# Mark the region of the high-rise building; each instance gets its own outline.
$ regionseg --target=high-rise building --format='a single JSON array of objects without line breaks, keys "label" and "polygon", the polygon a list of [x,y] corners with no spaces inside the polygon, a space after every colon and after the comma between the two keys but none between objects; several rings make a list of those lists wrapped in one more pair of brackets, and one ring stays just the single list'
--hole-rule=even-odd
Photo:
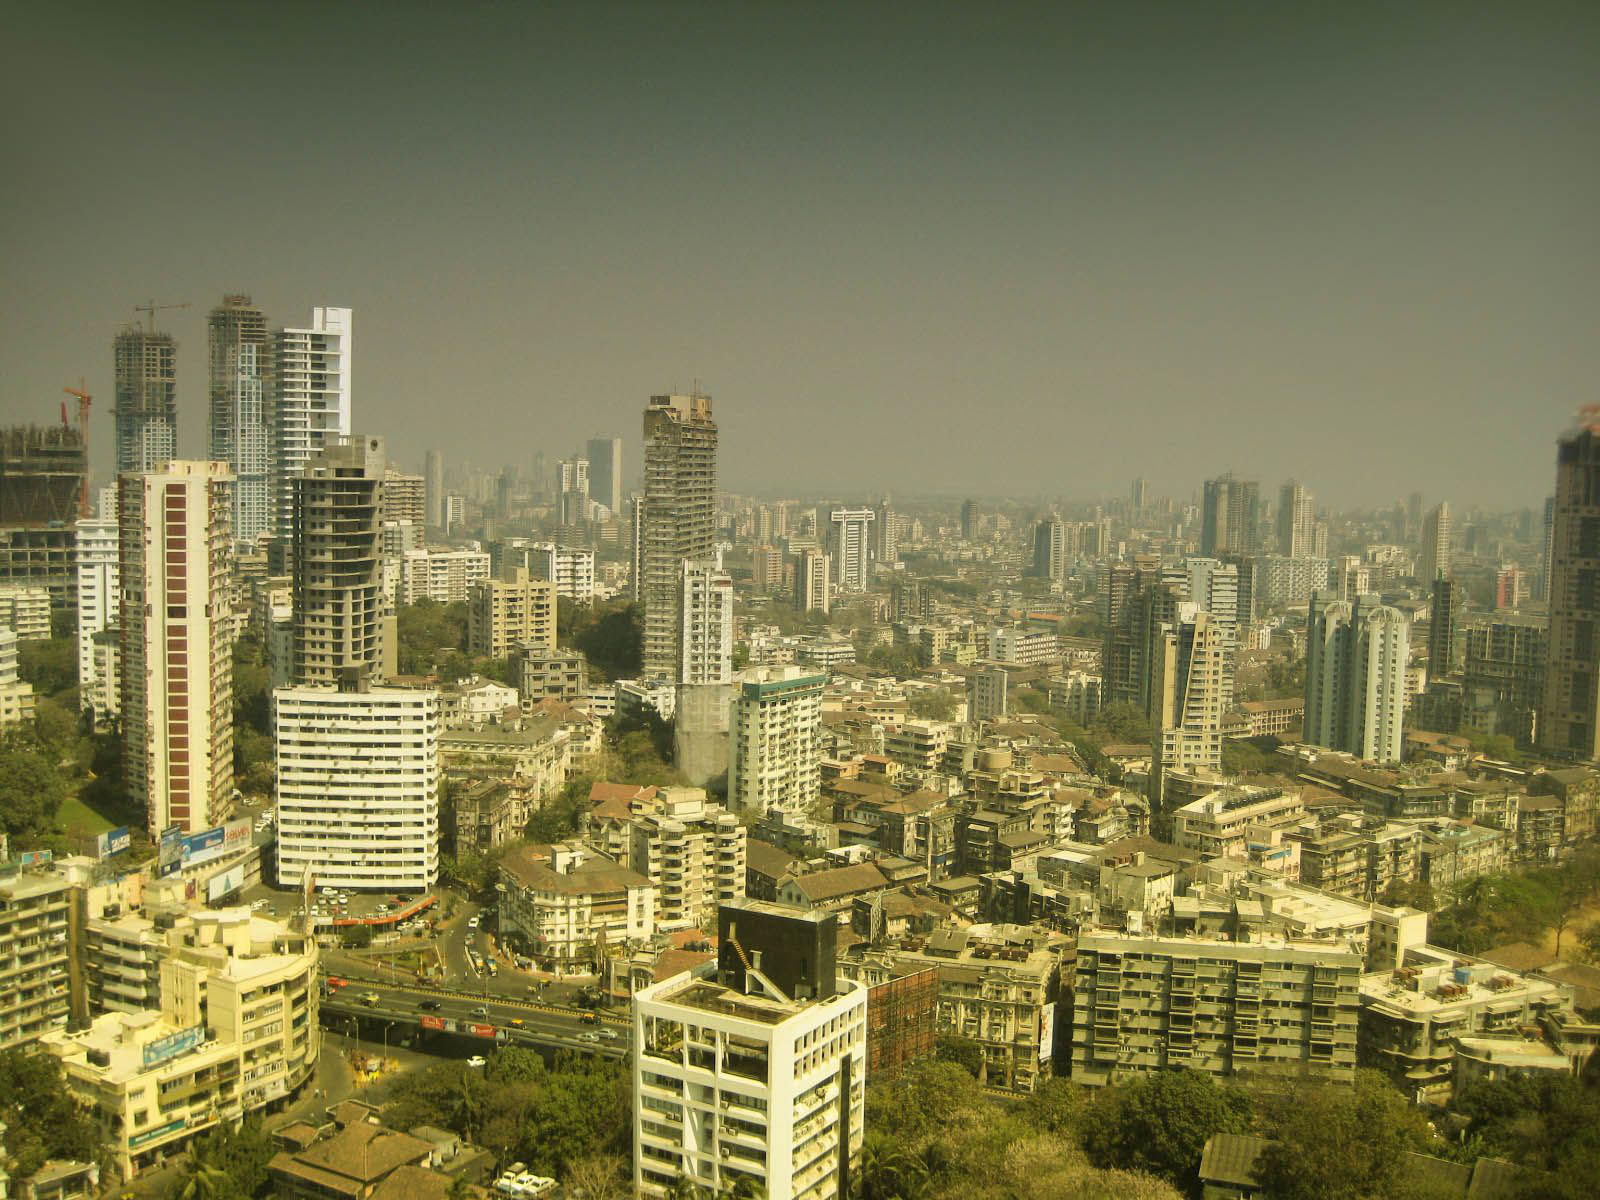
[{"label": "high-rise building", "polygon": [[559,462],[559,522],[563,525],[577,525],[588,519],[588,509],[590,498],[589,460],[581,457],[570,458]]},{"label": "high-rise building", "polygon": [[1296,481],[1288,481],[1282,485],[1277,513],[1277,531],[1278,553],[1287,558],[1304,558],[1316,555],[1317,525],[1312,495]]},{"label": "high-rise building", "polygon": [[1428,675],[1430,679],[1438,679],[1457,673],[1459,668],[1465,601],[1465,591],[1452,579],[1445,577],[1434,577],[1431,582],[1431,614],[1427,647],[1428,655]]},{"label": "high-rise building", "polygon": [[878,562],[891,567],[899,561],[899,516],[891,507],[889,495],[884,495],[874,510],[874,521],[872,527],[872,556]]},{"label": "high-rise building", "polygon": [[784,584],[783,554],[776,547],[763,542],[752,549],[752,586],[758,594],[768,595],[781,589]]},{"label": "high-rise building", "polygon": [[[95,649],[95,635],[118,626],[120,610],[119,549],[119,529],[116,519],[89,519],[76,522],[77,624],[78,672],[81,707],[89,708],[99,691]],[[96,713],[98,719],[110,714]]]},{"label": "high-rise building", "polygon": [[232,507],[231,474],[223,463],[170,460],[158,471],[122,474],[119,490],[123,760],[129,796],[144,809],[152,840],[171,824],[195,833],[217,826],[230,809],[233,786],[232,660],[228,632]]},{"label": "high-rise building", "polygon": [[630,570],[627,591],[628,598],[635,604],[641,604],[643,599],[644,541],[644,497],[636,493],[629,497],[627,508],[627,533]]},{"label": "high-rise building", "polygon": [[1441,502],[1424,519],[1422,523],[1417,575],[1418,580],[1428,583],[1441,576],[1448,576],[1451,572],[1451,517],[1448,502]]},{"label": "high-rise building", "polygon": [[294,482],[306,464],[330,438],[351,434],[352,309],[335,307],[315,307],[309,327],[280,329],[272,338],[273,369],[271,414],[273,530],[286,537],[293,525]]},{"label": "high-rise building", "polygon": [[802,912],[759,901],[722,905],[719,922],[719,960],[638,991],[633,1004],[633,1184],[640,1197],[665,1197],[686,1182],[713,1193],[746,1184],[769,1200],[841,1200],[851,1194],[849,1172],[862,1144],[866,1074],[867,986],[838,978],[834,944],[836,920],[832,912]]},{"label": "high-rise building", "polygon": [[384,484],[380,520],[384,522],[406,522],[416,527],[419,531],[425,529],[426,515],[426,484],[423,476],[403,473],[391,462],[385,469]]},{"label": "high-rise building", "polygon": [[501,578],[478,581],[471,585],[468,602],[468,647],[471,655],[504,658],[517,646],[534,646],[550,652],[556,648],[557,601],[558,589],[554,582],[538,578],[525,567],[514,566],[505,568]]},{"label": "high-rise building", "polygon": [[116,464],[118,473],[153,471],[175,456],[177,444],[176,365],[176,343],[172,335],[134,327],[117,333],[114,343],[115,399],[114,403]]},{"label": "high-rise building", "polygon": [[642,518],[641,597],[644,607],[643,672],[647,678],[675,677],[680,661],[682,562],[711,563],[716,560],[717,431],[710,397],[697,392],[690,395],[660,395],[651,397],[643,414],[645,489]]},{"label": "high-rise building", "polygon": [[970,498],[963,502],[960,512],[960,519],[961,535],[964,540],[969,541],[974,540],[977,532],[979,515],[977,502]]},{"label": "high-rise building", "polygon": [[825,615],[829,614],[831,602],[831,565],[828,555],[814,546],[800,551],[797,558],[795,592],[796,606],[803,611],[816,611]]},{"label": "high-rise building", "polygon": [[362,669],[377,677],[395,673],[398,648],[393,596],[385,590],[381,521],[386,461],[382,438],[357,436],[328,438],[292,482],[294,503],[290,528],[293,589],[292,677],[298,684],[337,684],[350,669]]},{"label": "high-rise building", "polygon": [[1549,604],[1552,566],[1555,502],[1555,497],[1547,497],[1544,504],[1541,549],[1536,595],[1536,599],[1544,603]]},{"label": "high-rise building", "polygon": [[1232,473],[1204,482],[1201,539],[1201,553],[1208,558],[1224,554],[1251,554],[1256,552],[1260,519],[1259,486],[1256,481],[1236,479]]},{"label": "high-rise building", "polygon": [[1520,609],[1526,601],[1529,593],[1527,576],[1520,565],[1513,563],[1502,565],[1496,574],[1496,584],[1495,609],[1500,611]]},{"label": "high-rise building", "polygon": [[82,508],[84,484],[88,470],[87,453],[80,430],[66,424],[41,426],[19,425],[0,430],[0,528],[36,528],[57,525],[88,515]]},{"label": "high-rise building", "polygon": [[732,679],[733,590],[731,576],[716,566],[685,561],[681,567],[679,612],[681,624],[678,638],[679,658],[673,677],[681,684],[729,684]]},{"label": "high-rise building", "polygon": [[1309,617],[1304,734],[1306,742],[1350,753],[1370,762],[1391,763],[1401,760],[1408,636],[1407,620],[1399,611],[1379,604],[1375,596],[1359,596],[1354,602],[1338,600],[1324,592],[1313,597]]},{"label": "high-rise building", "polygon": [[1587,759],[1600,757],[1600,603],[1600,408],[1588,407],[1580,412],[1578,425],[1559,440],[1550,544],[1548,658],[1539,717],[1539,746],[1547,752]]},{"label": "high-rise building", "polygon": [[788,814],[809,813],[820,795],[820,729],[822,696],[828,675],[795,666],[752,668],[744,673],[737,689],[731,736],[731,761],[728,784],[729,806],[756,814],[776,810]]},{"label": "high-rise building", "polygon": [[1165,779],[1170,771],[1198,768],[1221,769],[1221,733],[1223,717],[1233,705],[1233,636],[1220,620],[1189,602],[1179,604],[1172,620],[1153,625],[1146,666],[1153,741],[1150,796],[1157,803],[1163,803]]},{"label": "high-rise building", "polygon": [[593,549],[564,546],[553,543],[531,543],[522,548],[521,555],[533,578],[555,583],[557,596],[585,604],[593,600],[595,592],[595,553]]},{"label": "high-rise building", "polygon": [[606,507],[611,517],[622,518],[622,440],[618,438],[591,438],[587,445],[589,469],[589,497]]},{"label": "high-rise building", "polygon": [[229,294],[210,314],[208,322],[209,376],[209,457],[227,463],[235,476],[233,534],[236,543],[253,544],[262,533],[272,529],[269,496],[271,457],[267,388],[269,349],[265,316],[246,294]]},{"label": "high-rise building", "polygon": [[866,590],[870,583],[870,528],[876,516],[871,508],[834,508],[829,515],[834,582],[840,591],[857,592]]},{"label": "high-rise building", "polygon": [[1468,627],[1465,636],[1466,651],[1462,682],[1463,721],[1473,729],[1486,734],[1510,735],[1522,745],[1530,744],[1535,734],[1535,716],[1542,701],[1547,659],[1547,622],[1540,616],[1507,613],[1490,623]]},{"label": "high-rise building", "polygon": [[278,688],[274,693],[277,776],[277,856],[279,880],[296,882],[313,872],[319,886],[390,891],[426,891],[437,882],[439,833],[439,699],[436,690],[372,686],[354,671],[339,685]]},{"label": "high-rise building", "polygon": [[425,521],[429,528],[444,528],[444,509],[446,493],[444,479],[444,465],[441,451],[434,449],[426,451],[424,467],[425,503]]},{"label": "high-rise building", "polygon": [[1065,524],[1057,514],[1053,514],[1037,523],[1034,531],[1032,572],[1035,577],[1046,580],[1058,581],[1064,578],[1066,567],[1066,533]]},{"label": "high-rise building", "polygon": [[1133,479],[1130,490],[1130,504],[1131,512],[1135,515],[1143,514],[1149,508],[1149,481],[1142,477]]}]

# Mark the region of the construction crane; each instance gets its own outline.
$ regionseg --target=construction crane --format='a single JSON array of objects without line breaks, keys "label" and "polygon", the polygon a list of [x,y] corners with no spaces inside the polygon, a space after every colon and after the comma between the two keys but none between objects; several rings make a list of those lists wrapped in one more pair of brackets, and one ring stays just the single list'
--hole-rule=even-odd
[{"label": "construction crane", "polygon": [[169,309],[186,309],[192,306],[189,302],[158,304],[152,299],[144,305],[137,305],[133,306],[135,312],[143,312],[147,314],[147,332],[153,332],[154,315],[157,311]]},{"label": "construction crane", "polygon": [[[88,519],[91,515],[89,500],[89,480],[88,463],[91,396],[85,389],[84,381],[81,377],[77,388],[65,387],[62,392],[77,398],[78,427],[84,455],[84,470],[80,487],[79,506],[80,519]],[[62,411],[63,425],[67,424],[65,405],[63,401]]]}]

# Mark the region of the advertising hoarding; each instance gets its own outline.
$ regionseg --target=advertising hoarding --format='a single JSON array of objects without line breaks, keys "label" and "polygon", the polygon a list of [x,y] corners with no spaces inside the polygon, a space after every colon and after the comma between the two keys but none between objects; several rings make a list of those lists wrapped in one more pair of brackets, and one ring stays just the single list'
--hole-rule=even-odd
[{"label": "advertising hoarding", "polygon": [[243,864],[238,864],[211,878],[207,885],[207,901],[212,902],[242,889],[244,885],[245,869]]},{"label": "advertising hoarding", "polygon": [[131,845],[131,833],[128,827],[118,827],[98,834],[96,838],[96,853],[98,858],[104,859],[127,851]]},{"label": "advertising hoarding", "polygon": [[142,1050],[143,1067],[147,1070],[160,1063],[189,1051],[204,1041],[205,1026],[197,1025],[179,1031],[146,1044]]}]

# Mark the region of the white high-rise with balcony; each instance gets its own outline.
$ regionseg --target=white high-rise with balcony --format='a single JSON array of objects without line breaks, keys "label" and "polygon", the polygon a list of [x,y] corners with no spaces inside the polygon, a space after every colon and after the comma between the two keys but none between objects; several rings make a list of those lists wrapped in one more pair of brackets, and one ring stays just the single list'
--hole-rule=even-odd
[{"label": "white high-rise with balcony", "polygon": [[1306,706],[1303,737],[1309,743],[1347,752],[1369,761],[1392,764],[1401,760],[1406,668],[1409,648],[1409,626],[1402,612],[1380,604],[1374,595],[1358,596],[1353,602],[1337,600],[1321,592],[1312,599],[1307,628]]},{"label": "white high-rise with balcony", "polygon": [[96,634],[117,625],[120,611],[118,521],[114,519],[82,519],[76,523],[77,622],[78,675],[81,707],[91,707],[101,681],[97,670],[94,640]]},{"label": "white high-rise with balcony", "polygon": [[280,881],[298,882],[309,869],[323,886],[374,890],[421,891],[433,886],[438,876],[439,814],[439,698],[434,690],[368,686],[364,682],[345,687],[314,686],[279,688],[274,693],[277,765],[278,860]]},{"label": "white high-rise with balcony", "polygon": [[273,336],[273,400],[270,426],[272,442],[273,527],[282,535],[291,530],[295,479],[331,436],[349,436],[351,429],[352,310],[346,307],[314,307],[310,327],[281,329]]},{"label": "white high-rise with balcony", "polygon": [[756,667],[745,672],[737,692],[730,736],[731,745],[728,790],[730,808],[760,813],[775,810],[791,814],[807,813],[817,802],[820,792],[820,729],[823,692],[828,675],[793,666]]}]

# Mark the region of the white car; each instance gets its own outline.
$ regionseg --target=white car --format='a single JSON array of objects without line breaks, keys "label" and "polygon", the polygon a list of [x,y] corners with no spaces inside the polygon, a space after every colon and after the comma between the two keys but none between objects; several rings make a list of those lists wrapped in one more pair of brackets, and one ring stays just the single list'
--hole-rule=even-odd
[{"label": "white car", "polygon": [[484,1056],[478,1055],[474,1055],[466,1060],[466,1065],[470,1068],[482,1068],[486,1066],[487,1060]]},{"label": "white car", "polygon": [[472,930],[478,930],[480,923],[480,919],[476,914],[468,920],[468,928]]}]

